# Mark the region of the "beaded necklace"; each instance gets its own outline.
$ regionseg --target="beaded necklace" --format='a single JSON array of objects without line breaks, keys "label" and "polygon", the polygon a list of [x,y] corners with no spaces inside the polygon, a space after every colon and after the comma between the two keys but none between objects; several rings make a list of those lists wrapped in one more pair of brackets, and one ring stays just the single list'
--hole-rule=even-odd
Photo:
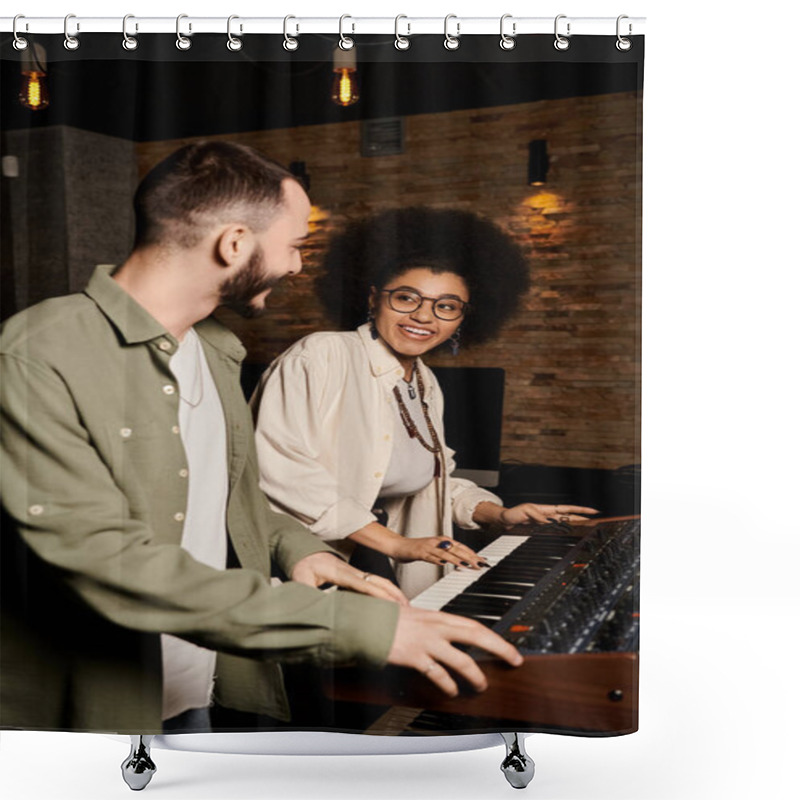
[{"label": "beaded necklace", "polygon": [[416,438],[425,449],[434,455],[434,477],[439,477],[441,473],[441,462],[442,446],[428,412],[428,405],[425,401],[423,384],[420,372],[415,369],[420,400],[425,421],[431,438],[432,445],[425,441],[421,434],[404,402],[398,386],[393,387],[393,392],[397,402],[403,424],[410,438]]}]

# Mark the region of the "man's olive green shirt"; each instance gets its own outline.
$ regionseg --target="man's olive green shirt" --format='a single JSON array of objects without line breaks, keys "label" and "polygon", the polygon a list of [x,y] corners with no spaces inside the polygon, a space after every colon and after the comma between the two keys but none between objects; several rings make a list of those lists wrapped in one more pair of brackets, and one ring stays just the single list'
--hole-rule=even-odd
[{"label": "man's olive green shirt", "polygon": [[137,733],[159,732],[161,708],[160,633],[170,633],[219,652],[215,696],[224,705],[287,719],[289,715],[277,660],[309,660],[322,664],[353,662],[382,666],[393,638],[398,610],[394,604],[342,591],[327,593],[293,582],[270,586],[271,559],[287,573],[304,556],[328,548],[292,518],[273,512],[259,489],[250,413],[238,384],[244,349],[234,335],[211,317],[196,326],[225,411],[229,482],[227,529],[235,568],[219,571],[195,561],[180,545],[187,498],[186,460],[178,425],[179,391],[168,364],[179,343],[110,277],[112,267],[98,267],[85,292],[44,302],[8,320],[0,336],[0,420],[2,436],[2,621],[0,649],[0,726],[31,729],[108,730]]}]

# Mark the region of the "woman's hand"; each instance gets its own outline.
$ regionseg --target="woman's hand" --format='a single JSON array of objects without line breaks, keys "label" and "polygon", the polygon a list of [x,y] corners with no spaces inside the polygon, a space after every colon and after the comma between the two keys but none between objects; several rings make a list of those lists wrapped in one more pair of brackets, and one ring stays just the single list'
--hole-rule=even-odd
[{"label": "woman's hand", "polygon": [[476,569],[489,565],[471,549],[449,538],[443,537],[433,537],[413,538],[405,537],[375,522],[371,523],[348,537],[355,542],[371,548],[401,562],[424,561],[435,564],[449,564]]},{"label": "woman's hand", "polygon": [[485,560],[468,547],[452,539],[444,537],[431,537],[413,538],[401,537],[394,545],[392,556],[397,560],[402,562],[421,561],[436,564],[448,564],[475,569],[489,566]]},{"label": "woman's hand", "polygon": [[500,525],[507,529],[533,522],[543,524],[554,522],[569,523],[577,523],[587,520],[587,515],[595,515],[599,513],[596,509],[587,507],[568,505],[554,505],[526,503],[507,508],[490,501],[485,501],[478,504],[473,513],[473,520],[480,525]]},{"label": "woman's hand", "polygon": [[541,505],[530,503],[525,503],[509,508],[504,508],[499,516],[498,522],[507,529],[513,528],[514,526],[533,522],[545,524],[551,522],[573,523],[587,520],[587,515],[595,515],[599,513],[596,509],[585,507],[569,505]]},{"label": "woman's hand", "polygon": [[307,556],[296,563],[292,571],[291,580],[306,584],[316,588],[328,583],[375,597],[392,601],[404,606],[408,606],[408,600],[399,588],[389,581],[376,575],[357,570],[338,557],[328,552],[318,552]]}]

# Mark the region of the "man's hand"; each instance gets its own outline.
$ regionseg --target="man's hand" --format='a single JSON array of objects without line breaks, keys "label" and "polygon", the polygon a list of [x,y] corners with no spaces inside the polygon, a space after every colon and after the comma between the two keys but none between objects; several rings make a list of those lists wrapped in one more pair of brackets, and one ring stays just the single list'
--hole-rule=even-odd
[{"label": "man's hand", "polygon": [[386,579],[355,569],[337,556],[327,552],[318,552],[305,557],[296,563],[291,574],[291,580],[306,584],[315,588],[328,583],[375,597],[392,601],[404,606],[408,606],[408,600],[399,588]]},{"label": "man's hand", "polygon": [[514,667],[523,664],[523,657],[514,647],[482,624],[466,618],[441,612],[418,609],[410,607],[401,608],[394,640],[388,656],[388,663],[416,669],[449,696],[454,697],[458,695],[458,687],[448,669],[466,679],[477,692],[487,689],[486,677],[472,658],[457,648],[453,647],[453,643],[475,645],[492,654],[504,659]]}]

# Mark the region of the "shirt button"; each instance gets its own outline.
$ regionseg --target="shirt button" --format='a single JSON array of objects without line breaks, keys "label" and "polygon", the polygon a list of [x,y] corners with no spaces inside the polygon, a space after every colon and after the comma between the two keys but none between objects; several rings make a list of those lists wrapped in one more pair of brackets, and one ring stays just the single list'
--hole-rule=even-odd
[{"label": "shirt button", "polygon": [[377,472],[373,474],[375,478],[381,478],[383,474],[382,472]]},{"label": "shirt button", "polygon": [[166,340],[163,340],[158,343],[158,348],[163,351],[170,351],[172,346],[170,342]]},{"label": "shirt button", "polygon": [[384,441],[389,441],[391,438],[392,437],[388,434],[387,434],[383,436]]},{"label": "shirt button", "polygon": [[396,373],[398,376],[402,376],[403,375],[403,371],[402,368],[398,368],[396,371]]},{"label": "shirt button", "polygon": [[175,388],[173,385],[167,384],[162,387],[162,391],[167,395],[173,395],[175,392]]},{"label": "shirt button", "polygon": [[29,507],[28,512],[33,516],[38,516],[44,513],[44,506],[36,504]]},{"label": "shirt button", "polygon": [[130,438],[132,434],[132,429],[125,427],[121,428],[119,432],[121,437],[125,439]]},{"label": "shirt button", "polygon": [[174,520],[178,522],[182,522],[185,518],[185,514],[181,512],[179,512],[174,515]]},{"label": "shirt button", "polygon": [[178,475],[182,478],[187,478],[189,473],[188,471],[189,470],[184,468],[184,469],[179,470]]},{"label": "shirt button", "polygon": [[180,433],[180,429],[178,425],[173,425],[175,426],[172,426],[171,430],[173,434],[178,434]]}]

